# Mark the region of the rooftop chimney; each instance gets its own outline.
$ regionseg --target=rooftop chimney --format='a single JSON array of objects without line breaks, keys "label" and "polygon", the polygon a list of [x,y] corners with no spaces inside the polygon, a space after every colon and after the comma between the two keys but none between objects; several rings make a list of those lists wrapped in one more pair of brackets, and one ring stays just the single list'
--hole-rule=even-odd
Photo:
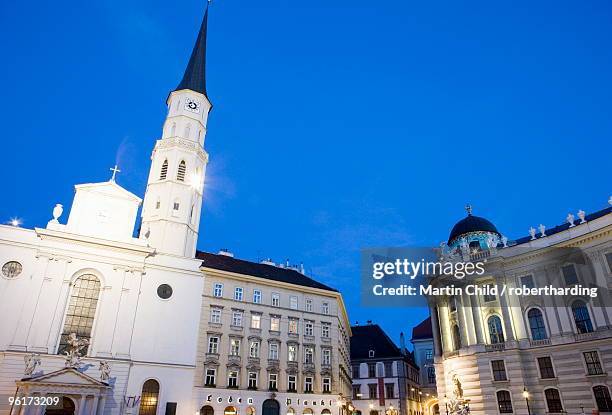
[{"label": "rooftop chimney", "polygon": [[222,249],[218,251],[218,255],[221,255],[231,257],[233,258],[234,256],[234,254],[230,251],[227,249]]}]

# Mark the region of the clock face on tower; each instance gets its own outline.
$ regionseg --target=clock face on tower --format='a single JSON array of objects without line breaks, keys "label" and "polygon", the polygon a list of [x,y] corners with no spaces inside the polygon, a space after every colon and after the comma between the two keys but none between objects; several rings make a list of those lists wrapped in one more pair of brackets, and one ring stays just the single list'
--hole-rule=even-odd
[{"label": "clock face on tower", "polygon": [[201,106],[200,102],[188,97],[185,102],[185,109],[192,112],[197,113],[201,112],[200,111]]}]

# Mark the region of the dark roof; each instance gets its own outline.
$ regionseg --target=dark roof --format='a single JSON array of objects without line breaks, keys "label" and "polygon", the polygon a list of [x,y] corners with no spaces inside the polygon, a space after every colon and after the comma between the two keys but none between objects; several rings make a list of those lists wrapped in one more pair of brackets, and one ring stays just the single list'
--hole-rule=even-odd
[{"label": "dark roof", "polygon": [[206,59],[206,44],[207,30],[208,8],[207,6],[203,19],[198,36],[189,61],[183,77],[176,90],[188,89],[194,91],[199,92],[207,96],[205,75]]},{"label": "dark roof", "polygon": [[491,232],[501,236],[494,224],[488,220],[484,218],[468,214],[468,216],[456,223],[454,227],[453,227],[449,236],[448,242],[449,246],[453,241],[453,240],[462,235],[472,232],[484,231],[485,232]]},{"label": "dark roof", "polygon": [[313,288],[336,292],[339,291],[335,289],[320,283],[310,278],[291,268],[282,268],[277,266],[247,261],[239,259],[226,255],[197,251],[196,258],[202,260],[202,266],[205,267],[242,274],[274,281],[283,282]]},{"label": "dark roof", "polygon": [[427,339],[433,338],[433,332],[431,322],[431,317],[429,317],[423,321],[413,328],[412,333],[412,340]]},{"label": "dark roof", "polygon": [[[612,206],[606,208],[601,210],[585,216],[585,219],[587,222],[598,218],[606,215],[612,212]],[[546,235],[549,236],[569,229],[569,223],[565,223],[545,230]],[[531,241],[531,236],[526,236],[515,240],[515,244],[520,244],[527,243]],[[576,217],[575,224],[576,225],[580,224],[580,219]],[[536,237],[540,237],[536,235]]]},{"label": "dark roof", "polygon": [[351,326],[352,335],[350,343],[350,354],[351,360],[368,359],[370,350],[375,350],[374,358],[380,358],[405,357],[400,350],[379,325],[375,324],[369,324],[361,326]]}]

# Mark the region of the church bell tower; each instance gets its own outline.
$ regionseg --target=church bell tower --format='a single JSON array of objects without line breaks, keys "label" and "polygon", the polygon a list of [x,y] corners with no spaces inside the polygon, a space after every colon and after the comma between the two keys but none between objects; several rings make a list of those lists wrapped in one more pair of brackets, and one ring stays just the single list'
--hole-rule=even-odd
[{"label": "church bell tower", "polygon": [[207,96],[205,78],[206,40],[208,9],[207,9],[193,50],[182,80],[176,89],[167,98],[168,113],[163,126],[162,137],[156,142],[151,158],[151,166],[143,204],[140,237],[147,239],[151,246],[161,253],[194,258],[196,247],[201,212],[203,185],[208,156],[204,148],[204,144],[208,115],[212,106]]}]

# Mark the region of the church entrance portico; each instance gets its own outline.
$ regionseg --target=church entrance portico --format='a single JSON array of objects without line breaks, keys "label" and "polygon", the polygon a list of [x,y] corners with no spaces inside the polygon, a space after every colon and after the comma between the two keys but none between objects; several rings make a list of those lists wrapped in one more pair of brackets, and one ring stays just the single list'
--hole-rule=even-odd
[{"label": "church entrance portico", "polygon": [[10,410],[10,415],[101,415],[104,411],[107,393],[110,387],[105,383],[92,378],[72,368],[65,368],[57,371],[31,378],[24,378],[17,382],[17,397],[37,397],[44,398],[58,397],[58,401],[45,406],[15,406]]}]

